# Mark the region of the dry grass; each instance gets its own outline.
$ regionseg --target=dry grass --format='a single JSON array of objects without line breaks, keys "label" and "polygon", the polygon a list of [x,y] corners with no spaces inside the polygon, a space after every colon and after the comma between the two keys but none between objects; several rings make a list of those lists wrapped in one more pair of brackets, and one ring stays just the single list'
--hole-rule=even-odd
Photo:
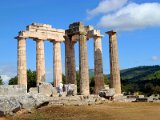
[{"label": "dry grass", "polygon": [[6,119],[11,120],[160,120],[160,103],[107,103],[105,104],[89,106],[49,106],[41,108],[37,110],[35,110],[31,113],[28,113],[18,114],[13,117],[9,117]]}]

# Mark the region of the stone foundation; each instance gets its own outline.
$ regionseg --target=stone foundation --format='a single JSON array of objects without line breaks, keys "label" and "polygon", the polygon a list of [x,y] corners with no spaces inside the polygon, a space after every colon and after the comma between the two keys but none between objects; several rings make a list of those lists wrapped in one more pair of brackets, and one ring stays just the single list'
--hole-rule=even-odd
[{"label": "stone foundation", "polygon": [[18,85],[0,85],[0,96],[18,96],[23,95],[27,93],[27,89],[26,86]]}]

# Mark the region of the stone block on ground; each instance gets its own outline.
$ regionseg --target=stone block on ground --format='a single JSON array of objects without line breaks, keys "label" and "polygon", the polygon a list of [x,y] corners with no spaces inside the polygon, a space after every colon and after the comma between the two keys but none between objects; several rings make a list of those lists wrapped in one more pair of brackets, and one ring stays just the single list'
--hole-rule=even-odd
[{"label": "stone block on ground", "polygon": [[9,97],[3,96],[5,97],[0,97],[0,116],[4,116],[5,115],[14,113],[20,110],[21,108],[21,106],[15,97]]},{"label": "stone block on ground", "polygon": [[33,94],[37,94],[38,92],[38,87],[32,87],[29,89],[29,93]]},{"label": "stone block on ground", "polygon": [[53,88],[52,84],[44,82],[41,82],[39,86],[38,87],[38,93],[44,94],[45,96],[49,96],[49,97],[53,95],[51,94],[53,94],[55,89]]},{"label": "stone block on ground", "polygon": [[109,97],[113,97],[115,94],[115,89],[113,88],[109,88],[111,89],[106,89],[102,90],[99,92],[99,96],[102,97],[106,98]]},{"label": "stone block on ground", "polygon": [[34,97],[35,103],[35,107],[38,108],[45,105],[48,105],[50,100],[50,97],[44,95],[44,94],[39,93],[37,94],[32,94],[33,99]]},{"label": "stone block on ground", "polygon": [[52,93],[53,91],[52,96],[58,96],[59,95],[58,92],[58,88],[57,87],[53,87],[53,89]]},{"label": "stone block on ground", "polygon": [[34,107],[36,104],[36,102],[32,95],[28,93],[29,94],[22,95],[24,96],[19,96],[18,98],[20,105],[21,103],[22,108],[29,110],[31,110],[33,107],[34,109]]}]

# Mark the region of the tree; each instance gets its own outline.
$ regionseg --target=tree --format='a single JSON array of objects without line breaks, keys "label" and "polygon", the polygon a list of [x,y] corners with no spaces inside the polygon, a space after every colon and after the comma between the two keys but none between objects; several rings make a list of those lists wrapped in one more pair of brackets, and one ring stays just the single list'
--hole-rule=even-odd
[{"label": "tree", "polygon": [[4,83],[0,75],[0,85],[3,85]]},{"label": "tree", "polygon": [[8,84],[10,85],[14,85],[18,84],[18,77],[16,76],[10,79]]},{"label": "tree", "polygon": [[[29,91],[29,88],[34,87],[36,87],[36,71],[33,71],[29,69],[28,71],[27,69],[27,88]],[[9,85],[14,85],[18,84],[18,77],[16,76],[14,77],[9,80]]]},{"label": "tree", "polygon": [[62,83],[65,84],[66,84],[66,78],[64,74],[62,74]]},{"label": "tree", "polygon": [[148,96],[152,95],[154,90],[154,87],[152,83],[147,83],[146,82],[145,87],[143,92]]},{"label": "tree", "polygon": [[158,85],[154,87],[154,89],[153,93],[156,94],[160,94],[160,85],[159,87]]},{"label": "tree", "polygon": [[90,77],[90,93],[93,94],[95,90],[95,82],[94,77]]},{"label": "tree", "polygon": [[29,91],[29,88],[34,87],[36,87],[36,71],[31,71],[30,69],[28,70],[27,71],[27,88]]},{"label": "tree", "polygon": [[104,75],[104,81],[105,85],[109,85],[110,83],[108,79],[107,75]]},{"label": "tree", "polygon": [[80,78],[79,71],[76,71],[76,75],[77,87],[77,93],[80,93]]}]

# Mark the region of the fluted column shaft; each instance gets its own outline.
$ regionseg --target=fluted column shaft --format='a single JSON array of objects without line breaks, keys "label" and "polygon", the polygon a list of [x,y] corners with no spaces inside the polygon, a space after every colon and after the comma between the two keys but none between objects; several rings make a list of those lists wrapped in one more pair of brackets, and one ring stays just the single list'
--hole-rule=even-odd
[{"label": "fluted column shaft", "polygon": [[100,90],[102,90],[104,87],[104,81],[103,70],[102,55],[102,48],[101,37],[94,37],[94,72],[95,86],[95,93],[98,94]]},{"label": "fluted column shaft", "polygon": [[36,42],[36,64],[37,78],[37,86],[40,82],[44,82],[45,80],[45,63],[44,48],[44,41],[42,40],[37,39]]},{"label": "fluted column shaft", "polygon": [[112,32],[114,31],[108,33],[109,35],[109,47],[110,51],[109,49],[110,53],[110,75],[111,85],[110,83],[111,88],[115,88],[116,94],[121,94],[121,87],[120,76],[120,72],[118,60],[118,47],[117,43],[116,32]]},{"label": "fluted column shaft", "polygon": [[87,38],[86,40],[86,35],[82,33],[81,35],[80,33],[79,46],[79,55],[80,53],[79,58],[79,63],[80,67],[79,65],[80,72],[79,70],[80,74],[80,94],[84,95],[88,95],[90,94],[89,89],[89,79],[88,66],[88,62],[87,47],[86,42]]},{"label": "fluted column shaft", "polygon": [[53,45],[54,45],[53,49],[54,55],[53,57],[54,61],[53,59],[54,64],[53,62],[54,74],[54,86],[57,87],[58,87],[59,83],[62,82],[62,70],[61,55],[61,49],[60,42],[54,42]]},{"label": "fluted column shaft", "polygon": [[75,54],[74,47],[74,43],[71,43],[71,37],[70,39],[67,35],[66,37],[65,44],[65,68],[66,78],[66,82],[67,84],[71,83],[72,84],[76,84],[76,74],[75,59]]},{"label": "fluted column shaft", "polygon": [[18,50],[18,71],[17,69],[18,73],[18,85],[22,85],[27,87],[27,76],[26,61],[26,42],[25,38],[18,38],[18,46],[17,44]]}]

